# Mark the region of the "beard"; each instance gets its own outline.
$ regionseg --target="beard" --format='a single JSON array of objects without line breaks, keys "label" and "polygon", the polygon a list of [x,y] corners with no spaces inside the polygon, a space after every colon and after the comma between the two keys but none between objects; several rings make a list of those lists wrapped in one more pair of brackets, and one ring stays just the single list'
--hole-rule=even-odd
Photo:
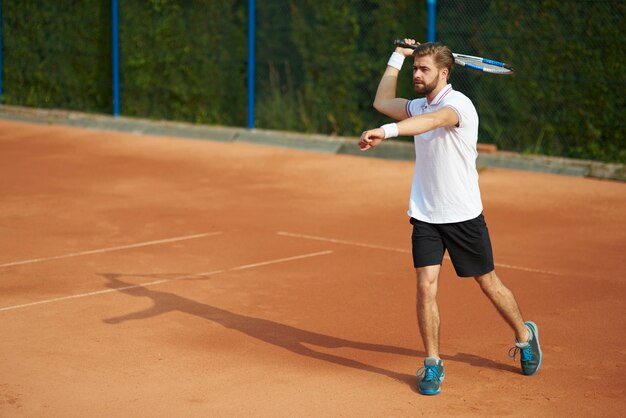
[{"label": "beard", "polygon": [[436,87],[438,83],[438,79],[436,78],[429,84],[418,84],[420,85],[414,83],[414,90],[416,94],[426,96],[432,92]]}]

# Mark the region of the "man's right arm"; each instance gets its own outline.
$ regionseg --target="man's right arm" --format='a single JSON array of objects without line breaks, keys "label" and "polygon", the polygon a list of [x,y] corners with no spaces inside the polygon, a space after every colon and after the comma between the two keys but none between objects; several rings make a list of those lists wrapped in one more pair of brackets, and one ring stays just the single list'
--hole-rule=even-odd
[{"label": "man's right arm", "polygon": [[[402,120],[408,118],[406,107],[408,100],[396,97],[396,92],[398,75],[400,71],[398,67],[402,65],[403,59],[412,55],[413,50],[408,48],[403,48],[397,47],[379,83],[373,105],[376,110],[385,115],[396,120]],[[415,43],[414,40],[405,39],[405,42]],[[395,55],[395,63],[392,62]]]}]

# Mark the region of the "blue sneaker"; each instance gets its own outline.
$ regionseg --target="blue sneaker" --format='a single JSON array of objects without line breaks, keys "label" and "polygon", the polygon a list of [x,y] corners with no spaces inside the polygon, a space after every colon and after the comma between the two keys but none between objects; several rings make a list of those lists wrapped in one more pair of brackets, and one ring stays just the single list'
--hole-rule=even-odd
[{"label": "blue sneaker", "polygon": [[526,321],[525,324],[530,332],[530,337],[528,341],[524,343],[516,342],[515,346],[509,350],[509,356],[515,359],[518,353],[520,354],[520,361],[523,374],[531,376],[537,373],[542,363],[542,354],[539,342],[538,329],[537,325],[531,321]]},{"label": "blue sneaker", "polygon": [[424,367],[419,369],[416,373],[418,377],[418,388],[420,392],[425,395],[435,395],[441,392],[441,385],[444,379],[444,370],[442,361],[428,356],[424,361]]}]

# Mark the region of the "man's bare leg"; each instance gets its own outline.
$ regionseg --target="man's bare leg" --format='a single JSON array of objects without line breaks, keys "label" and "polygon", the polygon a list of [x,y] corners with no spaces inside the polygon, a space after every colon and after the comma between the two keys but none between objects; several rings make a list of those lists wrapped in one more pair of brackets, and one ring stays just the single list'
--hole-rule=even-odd
[{"label": "man's bare leg", "polygon": [[518,342],[524,342],[528,341],[530,334],[528,329],[524,323],[519,307],[513,294],[500,280],[494,271],[484,275],[475,277],[483,292],[490,300],[499,313],[515,333]]},{"label": "man's bare leg", "polygon": [[416,302],[418,323],[426,354],[426,357],[440,358],[439,353],[439,337],[440,319],[438,307],[436,299],[438,287],[438,278],[441,267],[440,265],[436,265],[416,268],[417,286],[417,298]]}]

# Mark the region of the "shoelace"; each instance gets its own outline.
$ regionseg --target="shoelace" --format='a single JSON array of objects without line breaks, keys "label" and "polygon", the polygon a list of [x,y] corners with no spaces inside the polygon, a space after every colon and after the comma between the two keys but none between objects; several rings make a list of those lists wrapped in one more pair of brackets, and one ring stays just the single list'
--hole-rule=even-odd
[{"label": "shoelace", "polygon": [[417,372],[417,377],[422,378],[423,376],[423,381],[427,382],[437,380],[435,381],[441,382],[441,378],[442,376],[438,371],[436,366],[423,366],[425,367],[419,369]]},{"label": "shoelace", "polygon": [[521,348],[516,346],[511,348],[509,351],[509,357],[511,357],[515,360],[518,353],[522,354],[521,355],[521,361],[524,362],[532,361],[533,357],[532,351],[530,345],[525,348]]}]

